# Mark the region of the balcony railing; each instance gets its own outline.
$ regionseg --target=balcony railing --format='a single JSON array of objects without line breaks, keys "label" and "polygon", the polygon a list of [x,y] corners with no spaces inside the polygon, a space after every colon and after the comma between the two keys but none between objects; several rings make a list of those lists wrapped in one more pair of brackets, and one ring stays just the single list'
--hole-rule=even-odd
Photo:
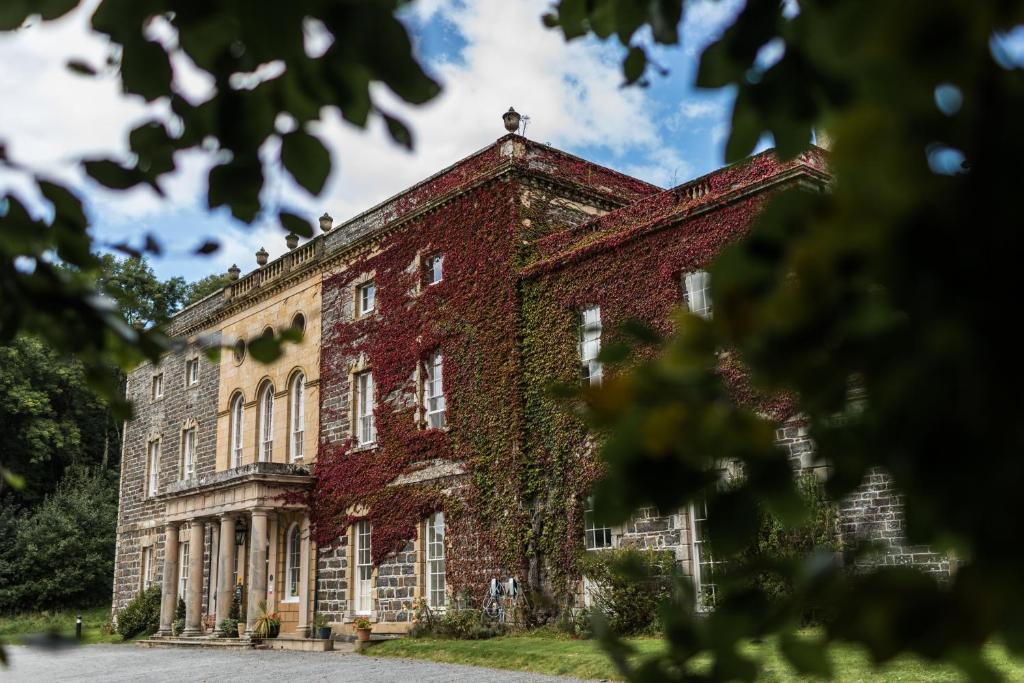
[{"label": "balcony railing", "polygon": [[226,299],[232,299],[246,295],[266,285],[283,278],[293,271],[299,269],[309,263],[319,260],[323,252],[323,239],[318,237],[287,253],[275,260],[232,283],[226,289]]}]

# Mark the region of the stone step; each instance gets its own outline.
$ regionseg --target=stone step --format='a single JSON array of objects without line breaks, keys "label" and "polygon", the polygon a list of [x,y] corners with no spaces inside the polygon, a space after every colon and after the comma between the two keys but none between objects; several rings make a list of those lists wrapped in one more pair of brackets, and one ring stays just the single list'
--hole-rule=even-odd
[{"label": "stone step", "polygon": [[291,637],[282,637],[262,640],[258,646],[261,649],[288,650],[322,652],[334,650],[334,641],[329,639],[327,640]]},{"label": "stone step", "polygon": [[155,636],[148,639],[137,641],[138,646],[150,648],[157,647],[198,648],[225,649],[245,650],[254,648],[257,643],[245,638],[220,638],[204,636],[200,637],[165,637]]}]

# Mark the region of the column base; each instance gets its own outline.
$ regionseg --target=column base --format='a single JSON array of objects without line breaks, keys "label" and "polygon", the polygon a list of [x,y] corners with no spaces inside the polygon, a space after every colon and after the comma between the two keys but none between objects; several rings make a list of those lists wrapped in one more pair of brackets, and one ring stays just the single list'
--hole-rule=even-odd
[{"label": "column base", "polygon": [[162,637],[169,637],[173,635],[172,629],[159,629],[155,635]]},{"label": "column base", "polygon": [[198,628],[186,628],[182,631],[181,636],[186,637],[194,637],[203,635],[203,631]]}]

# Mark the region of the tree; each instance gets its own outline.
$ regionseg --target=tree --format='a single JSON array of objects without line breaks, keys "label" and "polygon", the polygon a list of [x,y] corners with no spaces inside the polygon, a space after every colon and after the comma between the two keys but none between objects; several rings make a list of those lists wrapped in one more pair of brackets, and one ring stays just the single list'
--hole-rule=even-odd
[{"label": "tree", "polygon": [[121,259],[110,253],[98,255],[100,269],[96,287],[100,293],[111,298],[126,322],[137,329],[166,323],[191,295],[192,285],[188,285],[183,277],[173,277],[165,281],[158,280],[145,256],[133,256]]},{"label": "tree", "polygon": [[193,283],[188,286],[188,292],[184,304],[186,306],[190,305],[225,287],[230,281],[229,277],[225,274],[211,274]]},{"label": "tree", "polygon": [[[850,492],[874,466],[888,472],[905,495],[909,540],[956,552],[961,567],[946,585],[909,570],[886,569],[859,576],[842,572],[815,554],[779,566],[796,588],[788,599],[770,605],[757,590],[739,591],[704,621],[683,606],[667,613],[671,647],[663,659],[632,675],[638,680],[754,679],[758,667],[736,649],[742,639],[776,633],[789,660],[803,671],[828,673],[827,645],[840,639],[863,643],[877,662],[906,652],[953,661],[977,681],[995,676],[979,656],[982,643],[1000,637],[1015,654],[1024,653],[1024,590],[1018,578],[1022,559],[1020,526],[1008,509],[1024,473],[1024,425],[1017,415],[1022,374],[1009,316],[1016,310],[1021,180],[1018,161],[1024,149],[1024,73],[1001,46],[1004,34],[1024,22],[1022,3],[833,0],[747,3],[727,31],[701,54],[698,85],[736,90],[727,160],[746,156],[764,135],[771,135],[781,155],[792,155],[809,145],[814,128],[825,127],[834,143],[830,158],[835,185],[825,194],[789,191],[774,198],[746,240],[723,253],[712,267],[713,321],[686,316],[656,358],[606,386],[593,406],[595,423],[611,431],[603,453],[610,470],[597,495],[597,510],[616,522],[644,503],[670,510],[702,495],[711,501],[712,538],[720,551],[739,550],[754,538],[760,507],[791,521],[798,497],[767,420],[731,400],[712,368],[720,351],[731,348],[748,364],[755,385],[767,392],[791,390],[832,473],[827,483],[833,500]],[[662,44],[678,44],[683,1],[561,0],[545,21],[570,39],[580,35],[615,36],[629,49],[623,64],[626,82],[642,83],[647,65],[644,35]],[[801,638],[794,631],[803,604],[826,602],[836,615],[819,638]],[[722,460],[740,460],[747,475],[737,489],[719,491],[714,470]],[[713,666],[698,676],[687,665],[708,652]],[[763,60],[766,45],[783,48],[774,64]],[[683,479],[663,476],[670,469],[692,473]],[[621,645],[610,644],[626,669]],[[642,482],[625,473],[648,471]]]}]

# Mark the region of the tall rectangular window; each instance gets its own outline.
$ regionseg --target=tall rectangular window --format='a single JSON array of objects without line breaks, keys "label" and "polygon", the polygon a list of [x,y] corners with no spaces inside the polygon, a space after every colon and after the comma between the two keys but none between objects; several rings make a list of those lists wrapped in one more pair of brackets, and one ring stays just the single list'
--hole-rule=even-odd
[{"label": "tall rectangular window", "polygon": [[152,377],[151,396],[152,400],[156,400],[162,398],[163,394],[163,373],[158,373]]},{"label": "tall rectangular window", "polygon": [[356,291],[357,295],[357,317],[362,317],[367,315],[375,310],[375,304],[376,290],[374,281],[371,281],[358,286]]},{"label": "tall rectangular window", "polygon": [[304,453],[304,398],[305,382],[304,375],[300,372],[295,375],[291,384],[291,456],[292,462],[301,459]]},{"label": "tall rectangular window", "polygon": [[186,383],[190,386],[198,383],[199,363],[199,358],[194,358],[186,361]]},{"label": "tall rectangular window", "polygon": [[192,478],[194,474],[194,468],[196,440],[196,430],[194,426],[185,430],[183,434],[182,469],[181,478],[185,480]]},{"label": "tall rectangular window", "polygon": [[372,611],[373,581],[373,571],[371,549],[371,527],[370,522],[365,520],[356,523],[354,527],[355,545],[356,578],[353,605],[353,611],[358,614],[368,614]]},{"label": "tall rectangular window", "polygon": [[712,303],[710,287],[710,274],[705,271],[696,271],[684,274],[683,279],[684,294],[688,309],[691,313],[706,318],[710,318],[712,314]]},{"label": "tall rectangular window", "polygon": [[443,277],[443,272],[444,254],[436,254],[427,258],[426,263],[426,270],[425,274],[426,284],[431,285],[441,282]]},{"label": "tall rectangular window", "polygon": [[428,519],[426,525],[426,545],[425,552],[428,603],[431,608],[443,608],[446,603],[445,552],[445,521],[443,512],[437,512]]},{"label": "tall rectangular window", "polygon": [[579,351],[582,375],[583,380],[592,385],[599,385],[602,380],[602,364],[597,359],[600,349],[600,344],[602,329],[600,307],[594,306],[581,310],[580,315],[579,342]]},{"label": "tall rectangular window", "polygon": [[584,515],[585,539],[585,546],[587,550],[595,550],[609,548],[612,546],[612,532],[611,528],[603,525],[599,525],[595,520],[593,501],[592,497],[587,499]]},{"label": "tall rectangular window", "polygon": [[374,443],[376,439],[375,425],[374,420],[375,392],[373,376],[369,370],[356,375],[356,435],[358,444],[362,445]]},{"label": "tall rectangular window", "polygon": [[713,606],[716,598],[716,586],[714,581],[716,567],[722,563],[715,560],[708,542],[708,511],[706,500],[703,498],[690,504],[692,562],[694,583],[698,599],[698,606],[703,609]]},{"label": "tall rectangular window", "polygon": [[150,545],[143,548],[142,551],[140,574],[142,591],[148,589],[153,583],[155,575],[154,546]]},{"label": "tall rectangular window", "polygon": [[424,407],[428,427],[440,429],[446,427],[446,401],[443,386],[443,357],[440,351],[436,351],[428,358],[424,368],[424,381],[423,385]]},{"label": "tall rectangular window", "polygon": [[179,545],[179,597],[184,598],[186,594],[188,578],[189,548],[189,542],[185,541]]},{"label": "tall rectangular window", "polygon": [[159,464],[160,444],[159,440],[149,441],[148,447],[147,462],[147,472],[146,495],[151,496],[156,495],[158,487]]}]

